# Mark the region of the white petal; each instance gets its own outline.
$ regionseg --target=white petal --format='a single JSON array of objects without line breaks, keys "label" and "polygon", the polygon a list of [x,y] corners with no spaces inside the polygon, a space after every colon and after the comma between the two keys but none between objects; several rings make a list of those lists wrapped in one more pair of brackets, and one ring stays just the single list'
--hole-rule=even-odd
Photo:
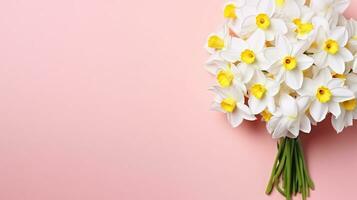
[{"label": "white petal", "polygon": [[325,68],[323,69],[321,69],[318,74],[314,79],[316,82],[316,83],[320,84],[325,85],[332,79],[332,76],[329,70],[330,69]]},{"label": "white petal", "polygon": [[248,106],[247,106],[243,104],[238,104],[239,111],[243,118],[244,119],[251,121],[257,120],[256,119],[256,118],[252,113]]},{"label": "white petal", "polygon": [[290,71],[286,71],[286,78],[285,80],[287,85],[291,88],[295,90],[297,90],[301,88],[302,87],[303,79],[303,75],[302,71],[297,70],[294,70]]},{"label": "white petal", "polygon": [[244,35],[244,36],[253,32],[257,29],[256,22],[256,15],[251,15],[249,16],[248,16],[243,20],[241,28],[241,34]]},{"label": "white petal", "polygon": [[345,63],[342,57],[338,55],[334,55],[336,56],[328,56],[328,58],[327,62],[330,68],[335,72],[339,74],[343,74],[345,70]]},{"label": "white petal", "polygon": [[354,93],[350,90],[346,88],[340,87],[341,88],[337,88],[331,89],[331,92],[333,96],[333,101],[336,102],[342,102],[353,99],[354,97]]},{"label": "white petal", "polygon": [[345,27],[338,27],[334,29],[331,35],[331,39],[332,38],[338,42],[340,46],[345,46],[347,43],[348,39],[348,35],[347,31]]},{"label": "white petal", "polygon": [[328,106],[327,104],[323,104],[316,100],[314,100],[310,108],[310,113],[312,117],[316,122],[320,122],[325,119],[326,116],[328,112]]},{"label": "white petal", "polygon": [[352,61],[354,57],[353,56],[351,52],[347,49],[345,48],[341,48],[339,51],[339,55],[342,57],[345,62],[347,62]]},{"label": "white petal", "polygon": [[314,95],[314,94],[316,90],[316,85],[314,81],[308,78],[305,78],[303,82],[302,86],[298,91],[297,90],[298,94],[306,96],[310,96]]},{"label": "white petal", "polygon": [[250,49],[252,49],[255,53],[260,52],[262,51],[265,45],[265,36],[264,32],[259,31],[255,31],[248,39],[247,41],[249,45]]},{"label": "white petal", "polygon": [[237,109],[232,113],[227,113],[227,118],[230,123],[233,128],[234,126],[234,128],[239,126],[243,121],[243,118],[241,114],[240,114],[238,109]]},{"label": "white petal", "polygon": [[294,122],[289,126],[291,127],[288,127],[289,132],[294,136],[291,138],[295,138],[298,137],[300,129],[299,123],[300,122],[296,121]]},{"label": "white petal", "polygon": [[331,79],[327,84],[327,87],[331,89],[339,87],[343,87],[344,83],[345,82],[341,79],[337,78],[335,78]]},{"label": "white petal", "polygon": [[345,113],[343,110],[341,114],[338,118],[333,117],[335,116],[331,117],[332,125],[336,131],[338,133],[342,132],[342,131],[344,128],[344,119]]},{"label": "white petal", "polygon": [[270,67],[272,64],[273,66],[273,64],[283,58],[281,57],[285,55],[280,55],[280,50],[278,48],[272,47],[267,47],[269,48],[265,48],[264,53],[265,59],[266,57],[269,62]]},{"label": "white petal", "polygon": [[278,37],[277,35],[276,43],[276,47],[279,52],[281,52],[282,57],[283,56],[290,55],[292,51],[292,47],[290,43],[286,37],[284,36],[279,35]]},{"label": "white petal", "polygon": [[339,105],[339,103],[334,102],[330,102],[328,103],[329,109],[329,111],[336,117],[338,117],[341,113],[341,109]]},{"label": "white petal", "polygon": [[228,49],[230,50],[225,50],[221,52],[221,56],[226,60],[230,62],[234,63],[240,60],[240,52],[238,52],[232,49]]},{"label": "white petal", "polygon": [[345,117],[345,127],[352,126],[353,126],[353,113],[351,112],[346,112]]},{"label": "white petal", "polygon": [[305,115],[303,115],[300,119],[300,129],[302,132],[309,133],[311,132],[311,124],[309,118]]},{"label": "white petal", "polygon": [[253,77],[254,73],[255,70],[251,67],[244,63],[239,63],[237,67],[238,67],[238,69],[243,76],[243,81],[244,83],[248,83]]},{"label": "white petal", "polygon": [[289,95],[285,94],[282,94],[280,98],[279,104],[282,111],[285,116],[294,117],[296,117],[298,113],[297,103],[296,102],[294,98]]},{"label": "white petal", "polygon": [[327,60],[328,56],[326,52],[324,51],[323,51],[313,54],[314,62],[318,67],[325,67],[327,63]]},{"label": "white petal", "polygon": [[268,121],[267,125],[267,129],[269,133],[273,133],[276,128],[278,124],[281,119],[280,117],[272,117],[271,120]]},{"label": "white petal", "polygon": [[296,2],[295,1],[287,0],[289,1],[285,1],[284,8],[283,8],[284,10],[286,15],[291,19],[295,19],[300,17],[300,9]]},{"label": "white petal", "polygon": [[271,25],[270,29],[276,34],[285,35],[288,31],[287,27],[283,20],[279,19],[277,19],[273,18],[272,20],[271,18]]},{"label": "white petal", "polygon": [[258,99],[253,96],[250,96],[249,101],[248,99],[248,104],[253,114],[258,114],[262,112],[267,106],[268,101],[267,103],[266,97],[261,100]]},{"label": "white petal", "polygon": [[274,96],[279,92],[280,88],[280,83],[276,81],[270,80],[271,79],[267,80],[266,87],[267,85],[268,91],[268,95],[270,96]]},{"label": "white petal", "polygon": [[270,17],[272,16],[275,11],[275,6],[274,1],[270,0],[266,0],[264,1],[260,1],[257,6],[258,12],[260,13],[264,13],[268,15]]},{"label": "white petal", "polygon": [[287,134],[288,130],[288,126],[290,126],[291,122],[292,121],[290,121],[286,118],[282,118],[277,125],[273,133],[273,138],[276,139],[283,137],[285,137]]},{"label": "white petal", "polygon": [[305,113],[308,108],[310,105],[311,101],[311,97],[307,96],[299,96],[296,100],[297,102],[299,113]]},{"label": "white petal", "polygon": [[301,55],[297,57],[298,67],[301,70],[305,70],[312,66],[313,62],[314,64],[314,59],[308,56],[303,54],[304,55]]}]

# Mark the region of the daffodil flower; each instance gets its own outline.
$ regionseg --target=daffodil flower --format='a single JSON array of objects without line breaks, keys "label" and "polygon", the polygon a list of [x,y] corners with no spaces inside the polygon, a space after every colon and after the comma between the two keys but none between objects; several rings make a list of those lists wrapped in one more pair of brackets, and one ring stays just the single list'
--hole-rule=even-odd
[{"label": "daffodil flower", "polygon": [[285,81],[286,84],[293,89],[300,89],[303,83],[304,78],[303,71],[311,67],[314,61],[312,58],[304,54],[305,49],[306,51],[306,46],[304,42],[293,44],[284,36],[277,37],[276,47],[270,48],[265,49],[265,57],[268,58],[271,63],[271,68],[270,66],[269,71],[275,75],[275,79],[281,82]]},{"label": "daffodil flower", "polygon": [[234,86],[240,89],[245,93],[247,92],[247,91],[242,73],[238,69],[235,64],[225,61],[223,58],[216,54],[213,54],[207,62],[206,65],[207,70],[216,77],[216,80],[219,86],[223,88],[226,88]]},{"label": "daffodil flower", "polygon": [[236,127],[240,125],[244,119],[247,120],[251,121],[256,120],[256,118],[251,112],[250,108],[246,105],[244,103],[244,96],[242,92],[238,89],[233,87],[234,88],[222,88],[215,86],[210,89],[216,94],[216,96],[215,100],[212,105],[212,109],[216,110],[217,111],[222,112],[227,114],[227,118],[230,123],[232,127]]},{"label": "daffodil flower", "polygon": [[340,74],[344,73],[345,69],[345,63],[353,60],[353,56],[349,50],[345,47],[347,43],[348,39],[348,33],[344,27],[337,27],[328,34],[323,29],[319,29],[319,33],[315,43],[318,46],[319,52],[316,52],[313,57],[314,57],[315,63],[318,67],[323,68],[328,67],[336,73]]},{"label": "daffodil flower", "polygon": [[329,29],[329,24],[327,20],[323,17],[313,15],[315,14],[310,8],[306,7],[302,7],[303,12],[299,18],[294,18],[289,24],[288,22],[289,28],[293,30],[290,32],[296,39],[301,40],[306,40],[310,39],[313,43],[317,30],[321,27],[327,30]]},{"label": "daffodil flower", "polygon": [[341,113],[338,117],[334,117],[334,115],[331,119],[332,125],[333,126],[337,133],[341,133],[343,130],[345,128],[353,125],[353,120],[356,119],[357,119],[357,99],[353,99],[351,100],[345,101],[341,103],[341,108],[342,106]]},{"label": "daffodil flower", "polygon": [[312,102],[309,111],[312,117],[316,122],[320,122],[325,119],[328,112],[331,112],[335,117],[339,117],[341,111],[339,103],[353,99],[355,97],[353,92],[349,89],[344,86],[344,81],[338,78],[332,78],[332,76],[328,69],[322,69],[317,76],[312,79],[305,78],[303,85],[301,89],[297,91],[301,96],[309,96],[312,98]]},{"label": "daffodil flower", "polygon": [[263,50],[265,43],[265,38],[263,33],[259,32],[255,32],[251,37],[249,37],[247,41],[243,40],[239,38],[234,38],[232,39],[230,48],[226,50],[221,52],[221,56],[228,61],[234,63],[239,62],[237,65],[238,69],[244,74],[246,81],[250,81],[256,71],[260,71],[266,67],[265,62],[266,62],[264,57]]},{"label": "daffodil flower", "polygon": [[279,92],[280,84],[272,79],[268,78],[266,78],[264,74],[262,72],[258,72],[254,77],[250,84],[249,85],[249,97],[248,104],[251,109],[253,114],[258,114],[266,110],[270,112],[275,112],[275,97],[278,93]]},{"label": "daffodil flower", "polygon": [[207,51],[211,54],[216,54],[214,53],[220,52],[225,49],[229,48],[230,44],[231,37],[229,33],[229,29],[226,25],[216,33],[213,33],[208,36],[207,41],[205,47]]},{"label": "daffodil flower", "polygon": [[246,18],[243,20],[241,29],[242,35],[248,35],[252,33],[257,31],[259,32],[263,32],[267,41],[273,41],[277,35],[285,35],[288,31],[287,26],[283,20],[274,16],[275,10],[275,4],[273,0],[265,0],[259,2],[256,8],[248,14]]},{"label": "daffodil flower", "polygon": [[279,107],[267,124],[267,128],[272,137],[276,139],[283,137],[295,138],[299,136],[300,131],[307,133],[311,132],[311,124],[309,118],[305,115],[305,111],[306,111],[309,104],[309,97],[305,96],[300,97],[296,99],[287,94],[280,95]]}]

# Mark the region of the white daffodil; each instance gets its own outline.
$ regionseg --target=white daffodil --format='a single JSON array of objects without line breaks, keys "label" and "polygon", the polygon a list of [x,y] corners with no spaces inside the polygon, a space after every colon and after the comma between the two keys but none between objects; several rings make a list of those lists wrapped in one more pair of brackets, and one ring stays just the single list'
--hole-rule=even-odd
[{"label": "white daffodil", "polygon": [[276,113],[275,112],[269,121],[268,120],[267,127],[269,133],[271,133],[273,138],[278,139],[276,138],[287,137],[294,138],[298,137],[300,131],[308,133],[311,131],[311,124],[309,118],[305,115],[305,111],[306,111],[309,104],[309,97],[305,96],[300,97],[296,99],[287,94],[283,94],[280,98],[279,103],[279,108]]},{"label": "white daffodil", "polygon": [[285,35],[288,31],[287,27],[284,21],[280,18],[274,17],[275,9],[275,4],[273,0],[265,0],[259,2],[256,8],[249,14],[247,14],[247,17],[243,20],[241,30],[241,36],[245,36],[257,31],[265,33],[265,37],[267,41],[273,41],[276,35]]},{"label": "white daffodil", "polygon": [[329,25],[327,20],[323,17],[318,16],[314,16],[314,12],[310,9],[306,7],[301,8],[303,11],[300,18],[297,18],[293,19],[291,23],[289,23],[289,28],[292,29],[291,34],[295,37],[300,40],[305,40],[310,39],[313,41],[316,34],[320,27],[324,28],[325,30],[329,30]]},{"label": "white daffodil", "polygon": [[234,86],[240,89],[245,93],[247,92],[247,91],[243,77],[239,70],[233,63],[229,63],[219,56],[215,54],[211,56],[209,60],[207,61],[206,65],[207,70],[214,75],[219,86],[223,88],[227,88],[233,86]]},{"label": "white daffodil", "polygon": [[244,74],[246,81],[250,81],[256,71],[259,71],[265,67],[264,62],[265,64],[265,57],[264,59],[263,49],[265,45],[265,38],[263,33],[259,32],[255,32],[251,37],[249,37],[247,41],[243,40],[239,38],[232,38],[230,48],[225,50],[221,52],[221,56],[226,60],[232,63],[240,62],[237,66],[241,73]]},{"label": "white daffodil", "polygon": [[353,56],[349,50],[345,47],[347,43],[348,39],[348,33],[344,27],[337,27],[328,34],[322,29],[319,29],[318,33],[319,33],[315,43],[318,47],[318,51],[314,55],[315,64],[320,68],[324,68],[328,66],[333,72],[340,74],[344,73],[345,69],[345,63],[353,60]]},{"label": "white daffodil", "polygon": [[[341,108],[341,112],[340,116],[331,118],[332,124],[336,131],[339,133],[346,127],[352,126],[353,124],[353,120],[357,118],[357,100],[355,97],[354,99],[348,100],[341,103],[340,104]],[[345,83],[348,88],[353,92],[354,92],[355,96],[357,95],[357,75],[349,73],[349,74],[341,76],[339,77],[345,80]]]},{"label": "white daffodil", "polygon": [[357,119],[357,101],[356,99],[352,99],[352,100],[345,101],[341,103],[340,102],[341,108],[341,113],[338,117],[334,117],[334,115],[331,119],[332,124],[337,133],[338,133],[342,132],[345,127],[348,127],[353,125],[353,120],[356,119]]},{"label": "white daffodil", "polygon": [[275,75],[275,79],[281,82],[285,81],[286,84],[293,89],[300,89],[303,83],[304,78],[303,71],[311,67],[314,61],[312,58],[304,54],[305,49],[306,51],[306,46],[304,42],[297,43],[293,44],[284,36],[279,36],[276,41],[276,47],[272,48],[267,48],[265,52],[265,57],[271,61],[271,66],[268,70]]},{"label": "white daffodil", "polygon": [[230,36],[229,29],[227,26],[224,26],[223,28],[216,33],[213,33],[208,36],[206,45],[205,46],[206,50],[211,54],[216,54],[214,53],[220,52],[225,49],[229,48],[230,44],[230,41],[232,37]]},{"label": "white daffodil", "polygon": [[242,93],[239,89],[233,87],[224,89],[219,87],[214,86],[211,90],[217,95],[214,102],[213,103],[212,107],[214,110],[222,112],[227,114],[228,121],[229,121],[232,126],[232,127],[236,127],[240,125],[244,119],[247,120],[252,121],[256,119],[256,117],[252,114],[250,109],[249,108],[249,107],[244,104],[244,97]]},{"label": "white daffodil", "polygon": [[224,17],[229,28],[235,35],[239,35],[241,31],[242,22],[245,18],[248,12],[249,13],[257,4],[257,0],[252,1],[252,0],[246,1],[248,0],[232,0],[227,2],[226,2],[224,6],[223,13]]},{"label": "white daffodil", "polygon": [[266,78],[264,73],[262,72],[257,72],[250,84],[248,85],[250,86],[249,91],[249,97],[248,104],[251,109],[253,114],[258,114],[262,112],[267,109],[270,113],[275,111],[275,101],[274,96],[278,94],[280,84],[277,82],[269,78]]},{"label": "white daffodil", "polygon": [[301,89],[297,91],[301,96],[310,96],[312,99],[312,103],[309,110],[312,117],[316,122],[321,122],[326,116],[329,111],[337,118],[341,113],[341,111],[339,103],[355,98],[353,92],[344,86],[344,81],[338,78],[332,78],[332,76],[328,69],[322,69],[317,76],[312,79],[305,78],[303,85]]},{"label": "white daffodil", "polygon": [[349,36],[349,38],[348,42],[347,47],[353,54],[356,54],[357,52],[357,22],[353,19],[351,19],[347,22],[346,27],[347,31]]}]

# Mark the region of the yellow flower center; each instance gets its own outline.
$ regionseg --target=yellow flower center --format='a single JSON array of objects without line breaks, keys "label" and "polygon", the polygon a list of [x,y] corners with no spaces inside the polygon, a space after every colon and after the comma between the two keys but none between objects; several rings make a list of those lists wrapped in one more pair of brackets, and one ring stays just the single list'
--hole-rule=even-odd
[{"label": "yellow flower center", "polygon": [[290,71],[296,68],[297,64],[296,58],[291,56],[288,56],[284,58],[283,61],[284,68],[289,71]]},{"label": "yellow flower center", "polygon": [[260,14],[256,16],[256,24],[258,27],[259,28],[265,30],[269,28],[271,23],[270,21],[270,17],[269,19],[268,15],[264,14]]},{"label": "yellow flower center", "polygon": [[332,95],[331,91],[326,87],[322,86],[318,88],[316,92],[316,98],[322,103],[326,103],[330,101],[332,96]]},{"label": "yellow flower center", "polygon": [[220,86],[224,88],[229,87],[231,85],[234,78],[234,74],[231,71],[227,70],[221,70],[217,75],[217,80]]},{"label": "yellow flower center", "polygon": [[221,108],[225,111],[231,113],[235,110],[236,106],[236,102],[235,99],[231,98],[225,98],[227,99],[223,99],[223,101],[221,103]]},{"label": "yellow flower center", "polygon": [[353,100],[349,100],[341,103],[341,105],[344,109],[348,111],[352,111],[355,110],[356,106],[357,108],[357,100],[355,99],[351,99]]},{"label": "yellow flower center", "polygon": [[276,2],[277,6],[281,7],[285,4],[285,0],[276,0]]},{"label": "yellow flower center", "polygon": [[267,90],[265,86],[261,84],[255,84],[251,87],[250,91],[252,95],[258,99],[262,99],[264,97]]},{"label": "yellow flower center", "polygon": [[325,42],[323,48],[324,50],[330,54],[335,55],[337,53],[338,53],[340,47],[339,46],[338,42],[334,40],[330,39],[326,41]]},{"label": "yellow flower center", "polygon": [[249,64],[250,64],[254,63],[256,58],[255,53],[251,50],[248,49],[244,50],[241,54],[241,59],[244,63]]},{"label": "yellow flower center", "polygon": [[237,18],[236,14],[235,10],[236,12],[236,6],[233,4],[227,4],[224,9],[224,17],[227,18],[231,19],[235,19]]},{"label": "yellow flower center", "polygon": [[298,35],[305,35],[310,33],[314,28],[313,24],[311,23],[301,23],[303,22],[299,19],[294,19],[293,22],[297,27],[295,31]]},{"label": "yellow flower center", "polygon": [[224,41],[223,39],[216,35],[212,35],[214,36],[209,37],[208,42],[208,47],[218,50],[222,50],[224,47],[225,46]]},{"label": "yellow flower center", "polygon": [[272,112],[271,114],[268,110],[264,110],[261,114],[263,120],[266,122],[270,121],[270,120],[272,117]]}]

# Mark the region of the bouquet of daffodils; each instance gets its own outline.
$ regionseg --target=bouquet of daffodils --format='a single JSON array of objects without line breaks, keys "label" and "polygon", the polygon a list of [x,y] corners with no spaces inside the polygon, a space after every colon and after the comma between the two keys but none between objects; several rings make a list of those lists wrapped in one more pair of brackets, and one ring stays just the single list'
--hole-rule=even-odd
[{"label": "bouquet of daffodils", "polygon": [[301,193],[303,199],[308,198],[310,190],[315,188],[308,172],[299,138],[300,132],[311,133],[311,125],[315,125],[324,120],[331,114],[331,123],[338,134],[346,127],[353,125],[353,120],[357,118],[357,62],[355,58],[357,54],[357,23],[352,19],[348,20],[343,15],[350,2],[346,0],[236,0],[226,3],[223,10],[225,21],[222,29],[208,36],[206,48],[210,55],[207,65],[207,70],[216,77],[216,85],[210,89],[217,95],[212,105],[213,109],[226,114],[229,122],[233,127],[239,126],[243,120],[255,120],[260,117],[266,124],[267,129],[274,139],[278,139],[278,151],[266,191],[269,195],[274,188],[290,200],[294,194]]}]

